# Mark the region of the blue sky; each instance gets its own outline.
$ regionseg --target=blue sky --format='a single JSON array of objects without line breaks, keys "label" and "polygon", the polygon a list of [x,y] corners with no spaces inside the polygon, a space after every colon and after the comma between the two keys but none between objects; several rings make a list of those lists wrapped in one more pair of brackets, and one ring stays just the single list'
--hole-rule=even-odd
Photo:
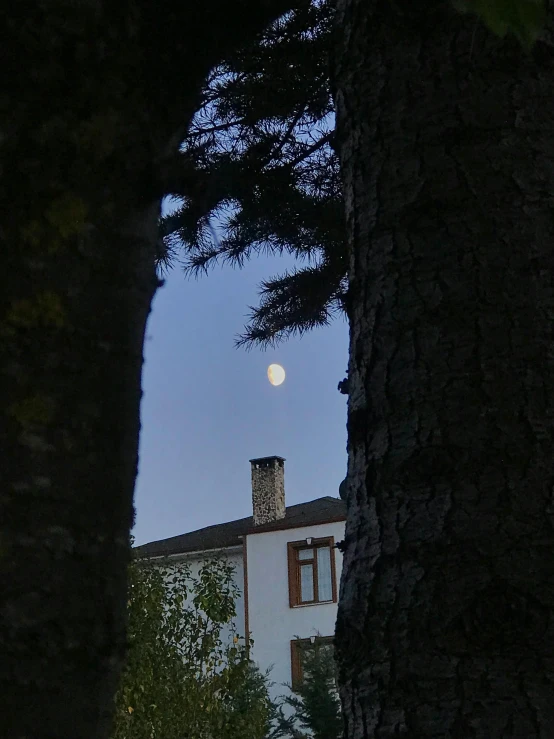
[{"label": "blue sky", "polygon": [[[248,306],[257,303],[257,286],[261,279],[281,272],[292,265],[291,258],[256,258],[241,270],[223,267],[198,280],[185,279],[180,269],[175,268],[157,294],[147,328],[143,378],[142,425],[138,479],[135,496],[136,515],[135,540],[139,544],[251,515],[250,458],[276,454],[285,457],[286,500],[288,505],[327,495],[336,496],[346,470],[346,397],[337,392],[337,383],[346,375],[348,330],[346,322],[339,318],[331,326],[291,340],[268,351],[235,349],[234,340],[246,321]],[[288,375],[284,384],[276,388],[270,385],[265,371],[271,362],[282,363]]]}]

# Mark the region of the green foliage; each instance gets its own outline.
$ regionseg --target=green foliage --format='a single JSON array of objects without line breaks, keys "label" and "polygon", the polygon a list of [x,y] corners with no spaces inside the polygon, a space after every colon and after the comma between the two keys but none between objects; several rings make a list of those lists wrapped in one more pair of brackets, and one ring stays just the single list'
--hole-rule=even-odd
[{"label": "green foliage", "polygon": [[249,660],[244,639],[239,638],[234,625],[236,590],[233,580],[233,567],[221,558],[205,562],[195,576],[186,565],[152,564],[135,560],[130,567],[128,610],[129,616],[129,649],[125,668],[116,699],[116,717],[111,739],[182,739],[187,736],[196,739],[263,739],[267,732],[271,710],[266,679]]},{"label": "green foliage", "polygon": [[509,33],[513,34],[525,48],[530,48],[536,40],[546,22],[546,7],[545,0],[457,0],[456,7],[463,12],[474,12],[492,32],[499,36],[503,37]]},{"label": "green foliage", "polygon": [[336,668],[333,651],[333,646],[316,638],[312,647],[303,651],[302,659],[303,673],[302,681],[284,699],[279,711],[278,723],[280,735],[294,739],[341,739],[343,725],[340,704],[336,687]]}]

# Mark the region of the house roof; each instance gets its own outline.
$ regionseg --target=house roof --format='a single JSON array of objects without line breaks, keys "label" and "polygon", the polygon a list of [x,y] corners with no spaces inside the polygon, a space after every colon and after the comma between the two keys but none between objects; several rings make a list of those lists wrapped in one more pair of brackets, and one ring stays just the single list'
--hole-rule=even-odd
[{"label": "house roof", "polygon": [[216,549],[240,545],[245,535],[296,528],[346,520],[346,505],[341,499],[328,496],[308,502],[286,507],[286,513],[283,519],[254,527],[253,516],[225,523],[206,527],[192,532],[145,544],[134,548],[140,557],[163,556]]}]

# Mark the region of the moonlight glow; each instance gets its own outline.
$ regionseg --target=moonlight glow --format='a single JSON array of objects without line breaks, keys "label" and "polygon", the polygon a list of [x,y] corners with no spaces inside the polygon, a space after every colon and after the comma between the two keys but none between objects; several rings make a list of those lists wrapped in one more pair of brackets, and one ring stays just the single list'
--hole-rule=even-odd
[{"label": "moonlight glow", "polygon": [[281,365],[277,364],[271,364],[268,368],[267,374],[270,383],[275,386],[279,386],[284,382],[286,374],[284,369]]}]

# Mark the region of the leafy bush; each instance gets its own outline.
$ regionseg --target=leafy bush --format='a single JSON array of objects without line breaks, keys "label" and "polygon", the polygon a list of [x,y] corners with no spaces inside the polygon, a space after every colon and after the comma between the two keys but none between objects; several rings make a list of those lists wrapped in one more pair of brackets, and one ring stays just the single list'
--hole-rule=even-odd
[{"label": "leafy bush", "polygon": [[213,559],[204,563],[195,576],[185,564],[155,564],[134,560],[130,567],[128,604],[129,624],[129,647],[122,680],[115,699],[116,711],[112,739],[261,739],[267,736],[272,708],[268,695],[267,680],[249,659],[245,642],[237,633],[235,625],[237,588],[233,580],[234,568],[223,559]]}]

